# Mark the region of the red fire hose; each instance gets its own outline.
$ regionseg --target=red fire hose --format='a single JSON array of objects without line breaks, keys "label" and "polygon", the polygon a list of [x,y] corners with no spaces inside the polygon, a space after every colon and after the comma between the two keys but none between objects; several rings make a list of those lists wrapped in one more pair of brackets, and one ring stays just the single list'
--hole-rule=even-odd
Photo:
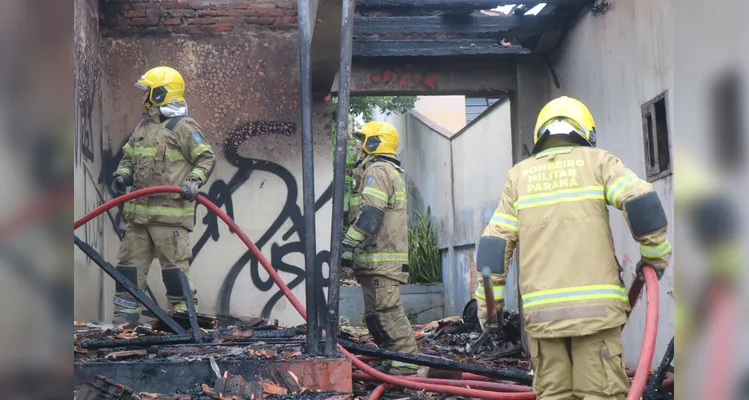
[{"label": "red fire hose", "polygon": [[[417,382],[385,374],[371,367],[346,350],[342,346],[338,345],[339,350],[350,359],[355,366],[369,375],[389,385],[402,387],[420,391],[426,391],[486,399],[535,399],[535,394],[531,392],[521,393],[503,393],[427,383]],[[653,355],[657,320],[658,301],[657,294],[657,279],[654,271],[646,269],[648,301],[645,343],[642,350],[636,376],[628,399],[639,399],[643,390]],[[217,206],[200,194],[196,200],[223,220],[248,248],[301,316],[306,320],[306,311],[299,301],[284,282],[262,253],[234,221]],[[107,210],[133,199],[143,196],[156,193],[179,193],[182,188],[174,186],[156,186],[134,191],[112,200],[98,207],[74,222],[74,230],[83,225]]]}]

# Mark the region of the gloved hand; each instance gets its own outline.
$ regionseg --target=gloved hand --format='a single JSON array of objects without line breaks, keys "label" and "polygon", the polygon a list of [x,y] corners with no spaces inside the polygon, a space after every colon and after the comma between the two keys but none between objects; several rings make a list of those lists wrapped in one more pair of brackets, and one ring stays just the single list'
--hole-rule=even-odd
[{"label": "gloved hand", "polygon": [[[636,272],[638,279],[639,279],[644,282],[645,280],[644,274],[643,271],[643,267],[649,265],[645,260],[641,259],[638,263],[636,267]],[[665,271],[665,268],[658,268],[652,267],[652,268],[656,273],[658,281],[659,280],[661,279]]]},{"label": "gloved hand", "polygon": [[344,244],[343,244],[341,249],[342,253],[341,260],[341,266],[344,268],[353,268],[353,259],[354,247]]},{"label": "gloved hand", "polygon": [[200,181],[196,179],[189,178],[181,185],[181,191],[180,196],[182,200],[190,201],[194,201],[198,194],[198,190],[200,185]]},{"label": "gloved hand", "polygon": [[129,177],[122,175],[117,174],[115,178],[111,185],[111,189],[117,196],[124,194],[126,191],[127,186],[131,184]]}]

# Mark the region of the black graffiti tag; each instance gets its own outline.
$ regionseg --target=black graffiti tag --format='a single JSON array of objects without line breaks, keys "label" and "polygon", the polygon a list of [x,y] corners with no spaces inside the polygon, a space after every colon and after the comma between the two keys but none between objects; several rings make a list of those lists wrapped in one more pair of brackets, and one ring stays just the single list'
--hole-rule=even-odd
[{"label": "black graffiti tag", "polygon": [[[221,180],[216,180],[205,195],[213,201],[217,206],[225,208],[228,215],[233,218],[232,194],[249,179],[253,171],[264,171],[278,176],[286,185],[287,193],[282,210],[266,232],[254,242],[260,250],[270,244],[270,262],[277,271],[291,274],[295,277],[286,284],[292,289],[304,282],[306,274],[304,269],[284,262],[284,257],[293,253],[303,254],[305,237],[304,216],[297,202],[299,190],[296,179],[290,171],[278,164],[262,160],[240,156],[238,152],[238,147],[249,138],[263,134],[278,134],[290,136],[296,132],[295,123],[279,122],[252,122],[236,127],[223,143],[224,156],[237,170],[228,183]],[[218,313],[229,313],[231,296],[240,273],[249,262],[253,285],[259,290],[265,292],[270,291],[275,285],[271,279],[263,280],[259,271],[259,261],[247,250],[230,269],[220,289],[218,309]],[[217,217],[210,212],[202,221],[206,226],[206,230],[193,247],[193,260],[195,260],[209,239],[216,241],[220,237]],[[322,275],[323,265],[329,263],[329,251],[320,251],[316,256],[316,271],[322,284],[317,294],[320,311],[324,311],[325,299],[323,288],[328,286],[328,280]],[[269,243],[288,219],[292,221],[292,227],[282,235],[283,242],[289,240],[294,234],[298,234],[298,241],[283,244]],[[269,317],[273,308],[284,295],[278,288],[267,301],[261,312],[261,317]],[[315,212],[332,199],[332,185],[329,186],[315,203]]]}]

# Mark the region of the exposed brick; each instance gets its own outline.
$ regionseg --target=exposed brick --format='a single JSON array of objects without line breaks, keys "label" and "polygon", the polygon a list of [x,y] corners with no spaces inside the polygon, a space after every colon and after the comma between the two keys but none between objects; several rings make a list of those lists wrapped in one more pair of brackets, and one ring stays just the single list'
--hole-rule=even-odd
[{"label": "exposed brick", "polygon": [[135,3],[131,5],[134,10],[136,10],[158,9],[162,6],[158,3]]},{"label": "exposed brick", "polygon": [[134,19],[130,20],[132,25],[155,25],[158,23],[158,19],[154,18],[132,18]]},{"label": "exposed brick", "polygon": [[235,17],[217,17],[216,20],[218,24],[228,24],[230,25],[241,24],[245,22],[245,18]]},{"label": "exposed brick", "polygon": [[217,23],[215,18],[202,18],[198,17],[200,18],[188,18],[187,21],[188,24],[199,25],[208,25]]},{"label": "exposed brick", "polygon": [[192,26],[178,26],[173,28],[173,32],[176,34],[189,34],[202,33],[203,31],[204,26],[194,25]]},{"label": "exposed brick", "polygon": [[198,12],[199,11],[186,9],[187,10],[169,10],[166,12],[167,16],[172,17],[194,17],[198,16]]},{"label": "exposed brick", "polygon": [[206,9],[211,8],[215,10],[216,6],[210,2],[190,2],[189,6],[193,9]]},{"label": "exposed brick", "polygon": [[206,9],[204,10],[198,10],[197,12],[198,16],[222,16],[229,15],[227,11],[228,10],[216,10]]},{"label": "exposed brick", "polygon": [[273,9],[263,9],[261,10],[256,10],[256,15],[262,17],[279,17],[284,16],[284,12],[283,10]]},{"label": "exposed brick", "polygon": [[298,15],[296,10],[287,10],[285,11],[284,12],[284,16],[287,16],[294,17]]},{"label": "exposed brick", "polygon": [[166,18],[161,20],[164,25],[181,25],[182,23],[182,19],[180,18]]},{"label": "exposed brick", "polygon": [[248,5],[249,9],[275,9],[276,5],[275,4],[271,2],[265,3],[253,2]]},{"label": "exposed brick", "polygon": [[189,9],[189,4],[188,4],[184,1],[165,1],[160,5],[165,9]]},{"label": "exposed brick", "polygon": [[167,15],[166,11],[162,10],[147,10],[147,16],[150,18],[155,18],[162,17]]},{"label": "exposed brick", "polygon": [[146,17],[146,10],[127,10],[122,12],[123,15],[127,18],[133,18]]},{"label": "exposed brick", "polygon": [[276,24],[279,25],[296,25],[297,23],[297,17],[281,17],[276,20]]},{"label": "exposed brick", "polygon": [[257,16],[257,10],[235,10],[231,12],[232,16]]},{"label": "exposed brick", "polygon": [[242,10],[247,9],[249,5],[247,4],[235,3],[232,3],[228,4],[224,4],[220,5],[219,9],[236,10]]},{"label": "exposed brick", "polygon": [[208,30],[214,32],[229,32],[234,30],[234,25],[230,24],[216,24],[218,25],[214,25],[207,27]]},{"label": "exposed brick", "polygon": [[250,24],[261,25],[272,25],[276,22],[274,18],[266,17],[249,17],[245,19],[246,23]]}]

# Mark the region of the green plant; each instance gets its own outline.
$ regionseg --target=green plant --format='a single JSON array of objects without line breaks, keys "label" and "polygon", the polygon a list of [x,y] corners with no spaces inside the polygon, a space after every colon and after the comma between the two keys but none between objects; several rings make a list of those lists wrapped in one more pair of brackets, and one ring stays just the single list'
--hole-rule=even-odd
[{"label": "green plant", "polygon": [[409,240],[409,283],[434,283],[441,282],[441,266],[440,253],[436,238],[436,233],[431,220],[431,208],[428,207],[425,215],[415,212],[414,223],[410,225],[408,230]]}]

